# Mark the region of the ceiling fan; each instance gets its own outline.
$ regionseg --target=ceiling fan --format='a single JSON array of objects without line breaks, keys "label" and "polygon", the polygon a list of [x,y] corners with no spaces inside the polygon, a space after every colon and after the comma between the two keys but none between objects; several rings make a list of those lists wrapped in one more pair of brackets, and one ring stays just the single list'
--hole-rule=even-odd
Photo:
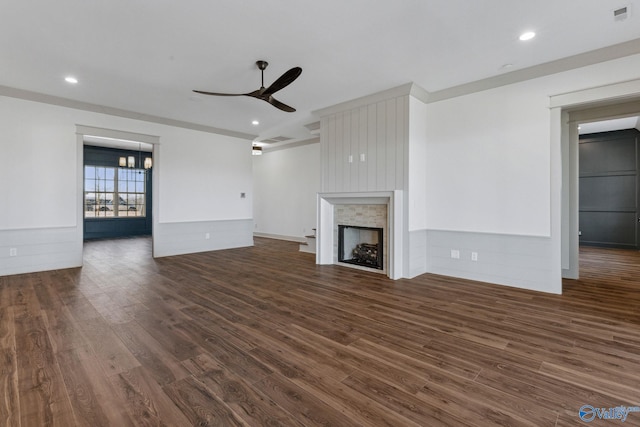
[{"label": "ceiling fan", "polygon": [[192,90],[194,92],[207,95],[224,96],[248,96],[263,100],[269,103],[279,109],[288,112],[296,112],[295,108],[289,106],[275,99],[272,95],[276,92],[286,87],[298,78],[302,71],[301,67],[295,67],[288,70],[266,89],[264,86],[264,71],[269,63],[263,60],[258,60],[256,63],[257,67],[261,70],[262,76],[262,83],[260,89],[247,93],[238,94],[220,93],[196,90]]}]

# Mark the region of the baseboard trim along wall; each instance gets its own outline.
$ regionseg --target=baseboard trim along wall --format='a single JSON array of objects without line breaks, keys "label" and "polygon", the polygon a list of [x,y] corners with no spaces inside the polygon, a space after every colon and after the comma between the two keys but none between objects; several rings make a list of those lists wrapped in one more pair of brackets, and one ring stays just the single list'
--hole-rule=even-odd
[{"label": "baseboard trim along wall", "polygon": [[561,273],[560,265],[553,259],[555,254],[552,238],[547,237],[527,236],[428,230],[426,240],[426,248],[427,272],[431,273],[538,291],[560,294],[562,290]]},{"label": "baseboard trim along wall", "polygon": [[78,267],[82,266],[82,240],[77,226],[69,227],[36,228],[24,229],[0,230],[0,276]]},{"label": "baseboard trim along wall", "polygon": [[289,241],[299,243],[305,243],[306,241],[307,240],[303,237],[293,236],[282,235],[267,233],[258,232],[254,232],[253,235],[256,237],[261,237],[279,240]]},{"label": "baseboard trim along wall", "polygon": [[216,250],[253,246],[253,219],[240,219],[237,220],[201,221],[191,222],[159,223],[154,226],[153,241],[154,257],[161,257]]}]

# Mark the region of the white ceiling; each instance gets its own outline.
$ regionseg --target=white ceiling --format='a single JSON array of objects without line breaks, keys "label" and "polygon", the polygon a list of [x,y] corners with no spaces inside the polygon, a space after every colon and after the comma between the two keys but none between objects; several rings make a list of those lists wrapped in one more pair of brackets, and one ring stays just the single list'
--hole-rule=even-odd
[{"label": "white ceiling", "polygon": [[620,130],[635,129],[640,130],[640,117],[627,117],[623,118],[587,123],[583,123],[579,125],[579,135],[603,132]]},{"label": "white ceiling", "polygon": [[153,145],[149,143],[113,138],[102,137],[96,136],[84,135],[83,140],[86,145],[101,147],[115,148],[120,149],[137,151],[148,152],[153,152]]},{"label": "white ceiling", "polygon": [[[575,55],[631,41],[640,47],[640,0],[486,0],[480,1],[458,0],[323,0],[217,0],[120,0],[98,1],[76,0],[2,0],[0,16],[0,85],[23,90],[258,136],[258,140],[284,135],[298,141],[312,137],[304,125],[316,121],[314,111],[413,81],[431,93]],[[277,99],[298,109],[295,113],[285,113],[260,100],[246,97],[210,97],[193,94],[192,89],[225,92],[248,92],[260,87],[260,74],[254,63],[261,58],[271,63],[265,72],[266,87],[290,67],[303,67],[301,78],[275,95]],[[630,13],[626,20],[614,21],[613,10],[627,6]],[[537,37],[526,43],[517,39],[524,30],[535,30]],[[63,80],[68,74],[78,78],[78,85],[69,85]],[[250,125],[255,118],[260,121],[259,127]]]}]

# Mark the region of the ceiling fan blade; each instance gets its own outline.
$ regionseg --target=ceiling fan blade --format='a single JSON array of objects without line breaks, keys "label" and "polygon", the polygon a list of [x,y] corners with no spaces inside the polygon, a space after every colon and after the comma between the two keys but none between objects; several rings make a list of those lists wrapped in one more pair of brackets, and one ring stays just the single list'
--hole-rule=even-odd
[{"label": "ceiling fan blade", "polygon": [[297,110],[296,109],[285,104],[277,100],[271,96],[267,97],[269,98],[261,98],[264,99],[264,100],[277,108],[286,112],[294,112]]},{"label": "ceiling fan blade", "polygon": [[263,92],[264,95],[270,95],[282,89],[290,84],[297,79],[300,75],[303,70],[299,67],[294,67],[289,70],[282,75]]},{"label": "ceiling fan blade", "polygon": [[248,94],[238,94],[220,93],[210,92],[197,90],[193,90],[193,92],[206,95],[225,96],[239,96],[250,95]]},{"label": "ceiling fan blade", "polygon": [[256,90],[249,93],[243,94],[246,96],[248,96],[260,99],[265,99],[266,101],[265,97],[261,96],[263,95],[263,88]]}]

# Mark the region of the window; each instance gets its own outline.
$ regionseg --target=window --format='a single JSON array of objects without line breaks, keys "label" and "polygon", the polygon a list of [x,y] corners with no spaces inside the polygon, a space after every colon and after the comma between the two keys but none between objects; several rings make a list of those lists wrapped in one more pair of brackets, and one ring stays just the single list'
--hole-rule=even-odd
[{"label": "window", "polygon": [[144,217],[146,213],[146,174],[144,169],[119,168],[87,165],[84,170],[84,206],[85,218],[139,217]]}]

